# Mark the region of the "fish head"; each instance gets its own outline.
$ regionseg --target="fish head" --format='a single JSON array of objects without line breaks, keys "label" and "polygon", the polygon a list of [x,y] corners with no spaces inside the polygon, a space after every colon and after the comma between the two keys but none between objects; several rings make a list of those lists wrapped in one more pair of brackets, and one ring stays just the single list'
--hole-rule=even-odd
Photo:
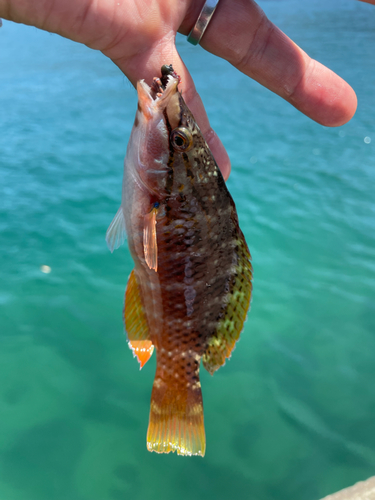
[{"label": "fish head", "polygon": [[172,97],[178,92],[177,89],[178,79],[171,76],[164,89],[160,85],[157,89],[155,83],[151,87],[143,80],[137,82],[138,106],[127,155],[127,160],[128,168],[132,169],[135,176],[147,190],[158,192],[162,191],[165,185],[165,181],[168,174],[169,148],[169,133],[165,117],[165,111]]},{"label": "fish head", "polygon": [[142,80],[137,83],[138,101],[138,108],[130,142],[133,145],[129,154],[131,168],[135,169],[135,174],[145,187],[159,196],[166,196],[171,195],[177,185],[186,185],[186,177],[192,177],[191,167],[197,167],[196,156],[201,156],[204,148],[204,157],[213,159],[211,163],[215,162],[195,120],[178,89],[179,77],[173,72],[168,74],[164,74],[161,79],[155,78],[151,87]]}]

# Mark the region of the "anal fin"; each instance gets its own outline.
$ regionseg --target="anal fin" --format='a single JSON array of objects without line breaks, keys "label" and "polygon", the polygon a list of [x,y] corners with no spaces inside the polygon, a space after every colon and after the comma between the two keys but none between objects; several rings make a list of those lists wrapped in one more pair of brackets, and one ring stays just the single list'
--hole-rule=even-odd
[{"label": "anal fin", "polygon": [[134,269],[131,273],[129,278],[125,295],[124,321],[130,348],[140,364],[141,369],[148,360],[149,360],[153,352],[154,347],[149,337],[149,328],[142,301],[139,287]]},{"label": "anal fin", "polygon": [[138,360],[140,364],[140,370],[150,358],[153,352],[154,348],[153,343],[149,340],[129,340],[129,348],[132,350],[133,354]]}]

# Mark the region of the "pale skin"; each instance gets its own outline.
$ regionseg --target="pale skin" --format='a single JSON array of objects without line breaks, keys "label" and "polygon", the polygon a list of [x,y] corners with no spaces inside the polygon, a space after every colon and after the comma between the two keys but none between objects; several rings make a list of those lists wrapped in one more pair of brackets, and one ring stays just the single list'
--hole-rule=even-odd
[{"label": "pale skin", "polygon": [[[158,75],[163,64],[171,62],[182,79],[180,87],[188,106],[192,111],[226,179],[230,174],[230,162],[224,146],[211,127],[202,102],[195,88],[193,80],[177,51],[174,42],[176,31],[187,36],[196,21],[205,0],[0,0],[0,18],[33,26],[65,37],[100,51],[114,62],[133,84],[142,79],[149,83]],[[260,83],[283,98],[312,119],[325,126],[339,126],[350,120],[356,111],[357,100],[353,89],[342,79],[329,69],[310,57],[274,25],[267,18],[263,12],[253,0],[221,0],[201,42],[201,46],[208,51],[227,60],[242,72]],[[362,0],[374,5],[375,0]]]}]

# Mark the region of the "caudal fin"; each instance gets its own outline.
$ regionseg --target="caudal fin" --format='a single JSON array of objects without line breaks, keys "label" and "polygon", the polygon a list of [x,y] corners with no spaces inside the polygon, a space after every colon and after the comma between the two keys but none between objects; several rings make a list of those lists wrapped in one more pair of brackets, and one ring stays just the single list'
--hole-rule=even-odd
[{"label": "caudal fin", "polygon": [[150,414],[147,436],[147,447],[149,451],[154,451],[158,453],[167,453],[177,451],[177,455],[199,455],[203,457],[205,453],[205,436],[203,410],[202,395],[199,380],[193,384],[187,383],[177,383],[170,379],[166,381],[159,377],[157,371],[152,392]]}]

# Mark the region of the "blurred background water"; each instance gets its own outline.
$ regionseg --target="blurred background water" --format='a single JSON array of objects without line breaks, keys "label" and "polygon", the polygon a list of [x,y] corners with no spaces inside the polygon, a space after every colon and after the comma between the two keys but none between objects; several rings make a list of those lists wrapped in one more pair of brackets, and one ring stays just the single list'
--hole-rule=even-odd
[{"label": "blurred background water", "polygon": [[[133,264],[125,246],[111,255],[105,245],[104,234],[120,202],[123,159],[136,108],[136,93],[123,75],[105,56],[55,35],[5,21],[0,33],[0,498],[4,500],[77,500],[249,498],[256,500],[314,500],[375,473],[375,157],[375,58],[375,7],[350,0],[301,2],[296,0],[264,0],[259,3],[271,19],[313,57],[335,70],[354,87],[360,103],[353,121],[338,129],[327,129],[315,123],[226,63],[178,38],[178,47],[194,78],[213,125],[229,151],[233,169],[228,185],[236,202],[243,231],[252,252],[255,275],[252,309],[233,357],[214,377],[202,373],[208,453],[204,459],[149,454],[145,442],[155,358],[140,372],[123,335],[121,315],[125,284]],[[51,273],[43,273],[40,266],[50,266]]]}]

